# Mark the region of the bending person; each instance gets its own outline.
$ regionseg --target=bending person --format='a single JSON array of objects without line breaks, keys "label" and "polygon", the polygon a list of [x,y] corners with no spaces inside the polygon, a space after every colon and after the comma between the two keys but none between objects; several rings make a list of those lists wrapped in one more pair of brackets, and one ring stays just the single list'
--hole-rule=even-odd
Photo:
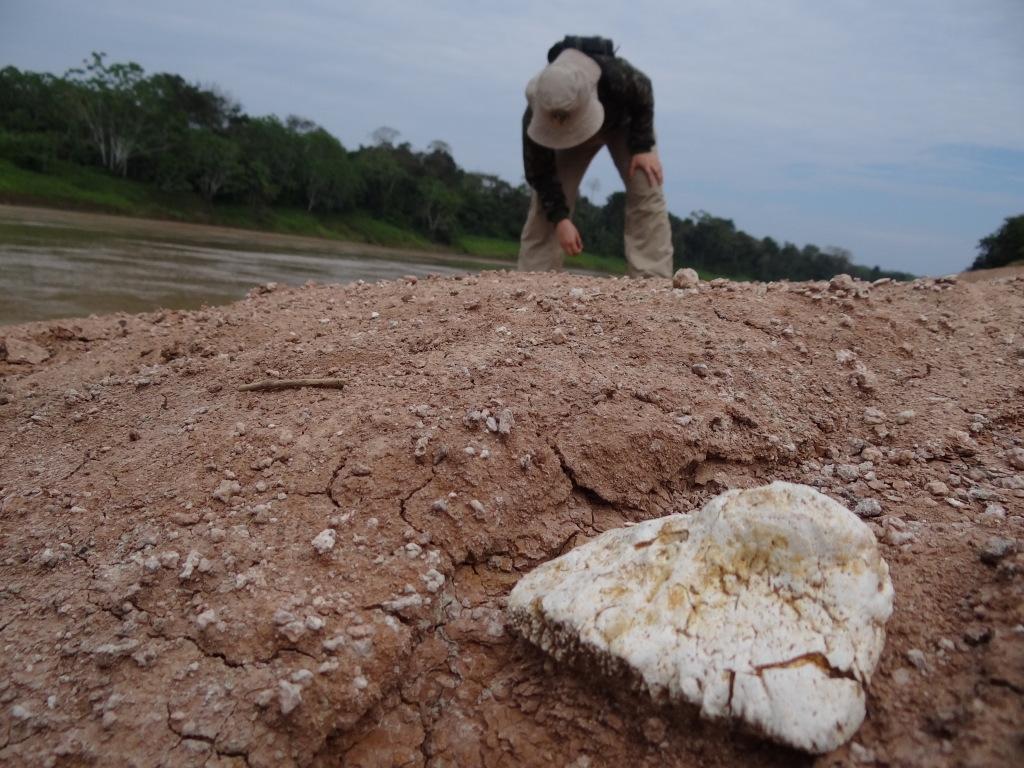
[{"label": "bending person", "polygon": [[528,83],[526,90],[528,106],[523,119],[523,145],[525,176],[534,193],[522,236],[517,268],[526,271],[562,270],[564,255],[578,255],[585,247],[571,217],[580,183],[593,157],[606,145],[626,187],[624,242],[630,276],[671,277],[673,251],[670,226],[662,188],[663,170],[656,151],[653,96],[650,79],[626,61],[614,55],[609,39],[568,37],[548,51],[549,64]]}]

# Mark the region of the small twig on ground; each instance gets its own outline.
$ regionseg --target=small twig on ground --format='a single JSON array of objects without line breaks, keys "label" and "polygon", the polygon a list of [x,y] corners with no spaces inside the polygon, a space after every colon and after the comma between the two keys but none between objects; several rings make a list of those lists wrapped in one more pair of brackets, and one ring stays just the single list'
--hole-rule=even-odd
[{"label": "small twig on ground", "polygon": [[267,379],[247,384],[238,385],[238,391],[259,391],[308,387],[331,388],[343,388],[347,383],[344,379],[335,378],[309,379]]}]

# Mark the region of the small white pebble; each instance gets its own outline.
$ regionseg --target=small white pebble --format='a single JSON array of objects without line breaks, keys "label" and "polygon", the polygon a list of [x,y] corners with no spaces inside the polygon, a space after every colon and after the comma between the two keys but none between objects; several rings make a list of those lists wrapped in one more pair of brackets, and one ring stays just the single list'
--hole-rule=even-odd
[{"label": "small white pebble", "polygon": [[328,675],[332,674],[339,669],[340,663],[335,660],[331,659],[323,662],[318,669],[319,674],[324,675]]},{"label": "small white pebble", "polygon": [[294,621],[286,624],[280,628],[280,632],[286,636],[293,643],[298,641],[305,633],[306,629],[304,623],[299,621]]},{"label": "small white pebble", "polygon": [[282,680],[279,683],[279,697],[281,713],[286,716],[302,704],[301,690],[300,687],[288,681]]},{"label": "small white pebble", "polygon": [[419,577],[424,581],[426,589],[429,593],[434,594],[443,586],[445,579],[444,575],[432,567],[425,573]]},{"label": "small white pebble", "polygon": [[918,649],[911,649],[906,652],[906,657],[911,664],[919,670],[926,671],[928,667],[928,664],[924,653]]},{"label": "small white pebble", "polygon": [[173,551],[169,551],[160,555],[160,561],[162,566],[172,570],[176,568],[179,560],[179,554]]},{"label": "small white pebble", "polygon": [[855,742],[850,742],[849,749],[851,755],[856,762],[863,764],[873,764],[876,760],[875,750],[866,748]]},{"label": "small white pebble", "polygon": [[272,620],[276,625],[281,626],[295,621],[295,615],[284,608],[278,608],[273,615]]},{"label": "small white pebble", "polygon": [[896,417],[896,423],[899,425],[903,425],[908,423],[914,419],[916,415],[915,411],[911,410],[905,410],[898,413]]},{"label": "small white pebble", "polygon": [[318,553],[322,555],[330,551],[334,548],[336,541],[336,532],[332,529],[328,528],[319,533],[312,541],[311,544]]}]

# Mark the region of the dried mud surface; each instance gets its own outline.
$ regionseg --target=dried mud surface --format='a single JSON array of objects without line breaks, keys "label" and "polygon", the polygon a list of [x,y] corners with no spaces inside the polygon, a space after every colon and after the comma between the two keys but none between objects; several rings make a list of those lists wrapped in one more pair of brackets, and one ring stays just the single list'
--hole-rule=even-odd
[{"label": "dried mud surface", "polygon": [[[488,272],[478,276],[360,285],[259,289],[229,307],[0,327],[0,760],[8,765],[269,766],[856,766],[1011,766],[1024,762],[1024,486],[1021,426],[1024,373],[1024,282],[1016,278],[892,285],[725,284],[678,291],[667,282]],[[656,707],[642,692],[554,662],[507,630],[504,599],[522,573],[612,527],[698,507],[725,488],[757,486],[777,479],[808,483],[868,516],[892,573],[897,602],[880,665],[868,690],[868,717],[851,744],[814,759],[698,719],[695,709]],[[344,377],[347,388],[238,392],[237,385],[269,377]]]}]

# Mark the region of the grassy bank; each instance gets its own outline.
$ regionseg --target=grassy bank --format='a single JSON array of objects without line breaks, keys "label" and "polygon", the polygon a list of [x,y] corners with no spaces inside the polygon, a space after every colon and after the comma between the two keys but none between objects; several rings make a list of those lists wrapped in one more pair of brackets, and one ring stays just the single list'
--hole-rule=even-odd
[{"label": "grassy bank", "polygon": [[206,224],[335,240],[371,243],[389,247],[434,250],[435,246],[422,236],[374,219],[360,212],[337,215],[317,215],[301,209],[289,208],[272,209],[261,215],[250,207],[235,205],[211,205],[197,195],[187,192],[163,192],[151,184],[112,176],[102,171],[69,163],[53,162],[50,172],[44,174],[26,170],[0,159],[0,202],[19,205],[32,205],[192,223]]},{"label": "grassy bank", "polygon": [[[472,236],[466,236],[460,242],[461,248],[468,254],[483,257],[506,260],[513,263],[517,260],[520,244],[514,241]],[[626,261],[617,257],[601,256],[584,252],[578,256],[565,258],[565,263],[567,267],[618,274],[626,274]]]}]

